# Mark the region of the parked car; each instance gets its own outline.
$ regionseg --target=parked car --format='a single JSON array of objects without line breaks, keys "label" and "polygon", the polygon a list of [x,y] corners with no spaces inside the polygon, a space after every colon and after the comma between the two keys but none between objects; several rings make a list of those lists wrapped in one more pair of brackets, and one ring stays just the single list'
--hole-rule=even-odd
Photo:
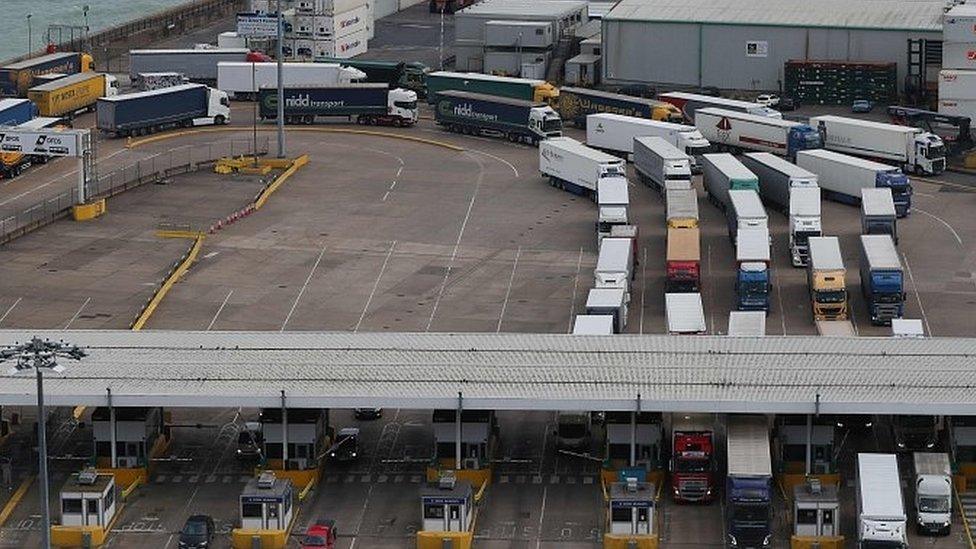
[{"label": "parked car", "polygon": [[780,102],[780,98],[776,95],[772,94],[762,94],[757,96],[755,102],[761,105],[768,107],[772,107],[776,105]]},{"label": "parked car", "polygon": [[215,536],[215,528],[213,518],[207,515],[192,515],[186,521],[180,532],[178,543],[179,549],[200,549],[209,547]]},{"label": "parked car", "polygon": [[873,102],[866,100],[855,100],[852,104],[851,108],[851,112],[856,113],[868,113],[872,111],[874,106]]},{"label": "parked car", "polygon": [[354,416],[358,419],[377,419],[381,417],[383,409],[381,408],[354,408]]},{"label": "parked car", "polygon": [[792,97],[788,96],[783,96],[785,97],[781,97],[778,103],[771,107],[777,110],[782,112],[785,111],[794,111],[798,106],[798,101]]}]

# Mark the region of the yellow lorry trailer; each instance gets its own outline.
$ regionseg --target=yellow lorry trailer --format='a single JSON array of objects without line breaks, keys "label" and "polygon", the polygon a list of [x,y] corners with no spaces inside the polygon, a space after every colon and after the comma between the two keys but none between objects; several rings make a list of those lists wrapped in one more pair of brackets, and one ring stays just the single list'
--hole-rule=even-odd
[{"label": "yellow lorry trailer", "polygon": [[39,116],[71,119],[79,111],[94,111],[98,98],[117,95],[118,91],[118,84],[116,79],[113,75],[91,72],[84,72],[64,77],[29,89],[27,94],[29,99],[38,106]]}]

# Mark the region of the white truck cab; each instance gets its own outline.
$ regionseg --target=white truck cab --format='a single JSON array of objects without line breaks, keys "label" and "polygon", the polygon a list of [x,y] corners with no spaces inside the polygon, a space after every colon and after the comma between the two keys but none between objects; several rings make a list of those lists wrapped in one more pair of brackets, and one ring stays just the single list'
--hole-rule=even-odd
[{"label": "white truck cab", "polygon": [[933,133],[922,131],[916,134],[914,142],[915,152],[913,165],[915,173],[934,174],[938,174],[943,172],[946,167],[946,147],[941,137]]},{"label": "white truck cab", "polygon": [[213,88],[208,88],[208,107],[207,116],[193,119],[193,126],[212,125],[222,125],[228,123],[231,118],[231,112],[229,104],[229,97],[227,93],[221,90]]},{"label": "white truck cab", "polygon": [[552,107],[546,106],[538,106],[530,109],[529,114],[529,127],[532,132],[536,134],[538,140],[554,137],[559,137],[562,135],[561,126],[561,119],[558,113]]},{"label": "white truck cab", "polygon": [[821,204],[820,191],[818,186],[810,187],[795,187],[790,189],[789,220],[789,244],[791,256],[791,262],[794,267],[801,267],[806,266],[809,259],[809,238],[822,236]]},{"label": "white truck cab", "polygon": [[114,76],[110,74],[104,74],[105,82],[105,97],[118,95],[119,91],[119,86],[118,79]]},{"label": "white truck cab", "polygon": [[927,533],[947,535],[951,532],[952,498],[952,489],[951,470],[948,455],[944,453],[916,452],[913,456],[915,475],[915,492],[916,526],[919,534]]},{"label": "white truck cab", "polygon": [[[629,221],[629,205],[628,182],[626,178],[618,175],[608,175],[598,179],[597,184],[598,219],[597,226],[598,241],[611,236],[613,225],[627,225]],[[616,169],[615,165],[610,169]]]},{"label": "white truck cab", "polygon": [[419,116],[417,102],[417,92],[400,88],[391,89],[388,95],[388,113],[392,116],[397,118],[405,125],[411,125],[417,122]]}]

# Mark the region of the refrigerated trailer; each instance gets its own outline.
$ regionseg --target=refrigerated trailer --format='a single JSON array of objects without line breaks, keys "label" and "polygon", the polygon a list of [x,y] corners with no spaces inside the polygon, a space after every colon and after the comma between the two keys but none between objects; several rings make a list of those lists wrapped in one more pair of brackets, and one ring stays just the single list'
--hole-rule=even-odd
[{"label": "refrigerated trailer", "polygon": [[671,103],[680,109],[685,119],[694,124],[696,120],[696,112],[701,109],[710,107],[774,118],[782,118],[782,114],[775,110],[757,103],[699,94],[682,92],[668,92],[659,94],[658,99]]},{"label": "refrigerated trailer", "polygon": [[783,213],[789,213],[790,195],[792,189],[818,187],[817,175],[790,162],[776,155],[766,152],[751,152],[742,155],[740,159],[743,164],[758,177],[761,196],[765,202]]},{"label": "refrigerated trailer", "polygon": [[703,154],[703,178],[704,186],[708,200],[724,212],[730,207],[729,190],[752,190],[759,192],[758,178],[731,154],[726,153]]},{"label": "refrigerated trailer", "polygon": [[910,214],[912,187],[907,176],[895,167],[837,152],[820,149],[798,152],[796,160],[797,165],[818,175],[818,184],[821,188],[825,197],[848,204],[859,205],[861,200],[861,188],[891,188],[898,217],[904,217]]},{"label": "refrigerated trailer", "polygon": [[628,308],[625,290],[621,288],[591,288],[588,293],[585,308],[587,315],[609,315],[613,320],[613,333],[622,333],[627,323]]},{"label": "refrigerated trailer", "polygon": [[625,177],[603,177],[597,183],[598,219],[596,223],[597,236],[598,240],[611,236],[614,226],[627,226],[629,222],[629,201],[628,182]]},{"label": "refrigerated trailer", "polygon": [[822,236],[821,203],[821,191],[819,187],[801,187],[792,189],[790,195],[789,220],[789,250],[791,258],[791,262],[794,267],[805,267],[809,260],[809,238]]},{"label": "refrigerated trailer", "polygon": [[693,189],[671,189],[666,192],[666,219],[668,228],[697,228],[699,225],[699,213],[697,201],[697,192]]},{"label": "refrigerated trailer", "polygon": [[752,190],[730,190],[728,194],[731,207],[726,210],[728,234],[733,246],[738,246],[738,233],[741,229],[750,228],[768,228],[768,218],[758,194]]},{"label": "refrigerated trailer", "polygon": [[795,158],[797,151],[822,148],[821,135],[809,125],[798,122],[714,108],[704,108],[697,111],[695,119],[695,125],[706,139],[718,150],[734,152],[758,151],[771,153],[789,158]]},{"label": "refrigerated trailer", "polygon": [[587,145],[622,156],[628,156],[635,153],[634,139],[640,137],[660,137],[689,156],[692,168],[698,174],[701,169],[698,159],[700,155],[709,151],[709,143],[694,126],[612,113],[599,113],[587,115],[586,134]]},{"label": "refrigerated trailer", "polygon": [[862,196],[862,205],[861,218],[862,234],[886,234],[891,236],[895,244],[898,244],[897,227],[897,217],[891,190],[887,188],[866,188],[861,190]]},{"label": "refrigerated trailer", "polygon": [[825,148],[839,152],[873,159],[883,162],[894,163],[907,171],[928,174],[939,174],[946,169],[946,147],[941,138],[933,133],[913,127],[831,115],[811,117],[810,124],[822,134]]},{"label": "refrigerated trailer", "polygon": [[691,182],[692,174],[689,156],[662,138],[658,137],[635,137],[633,145],[633,158],[635,171],[642,182],[656,190],[663,195],[667,189],[692,189]]},{"label": "refrigerated trailer", "polygon": [[[277,84],[277,64],[272,62],[219,62],[217,66],[217,88],[227,93],[233,99],[255,99],[260,88],[275,88]],[[358,69],[341,66],[336,63],[304,63],[291,62],[282,64],[284,88],[336,86],[361,82],[366,79],[366,74]]]},{"label": "refrigerated trailer", "polygon": [[682,293],[665,293],[666,319],[668,328],[668,333],[672,335],[688,335],[705,334],[707,330],[702,303],[701,294],[696,292]]},{"label": "refrigerated trailer", "polygon": [[595,288],[619,288],[625,290],[625,301],[629,303],[630,297],[629,290],[631,281],[633,277],[633,245],[630,238],[615,238],[611,237],[601,240],[597,263],[594,273]]},{"label": "refrigerated trailer", "polygon": [[539,169],[541,174],[548,179],[553,186],[593,199],[597,198],[598,184],[601,180],[608,179],[622,180],[626,186],[626,173],[625,162],[621,159],[589,147],[569,137],[560,137],[543,140],[539,145]]},{"label": "refrigerated trailer", "polygon": [[898,466],[896,456],[892,454],[858,453],[857,458],[857,540],[860,547],[879,547],[895,549],[907,549],[907,518],[904,509]]}]

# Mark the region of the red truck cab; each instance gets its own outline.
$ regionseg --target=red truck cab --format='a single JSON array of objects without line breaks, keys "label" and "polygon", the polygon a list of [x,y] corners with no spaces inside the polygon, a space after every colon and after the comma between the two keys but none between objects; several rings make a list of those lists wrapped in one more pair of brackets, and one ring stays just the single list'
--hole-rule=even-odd
[{"label": "red truck cab", "polygon": [[714,496],[715,488],[715,453],[713,421],[711,414],[688,414],[674,417],[672,424],[672,454],[670,465],[672,494],[676,502],[710,502]]},{"label": "red truck cab", "polygon": [[301,549],[334,549],[336,546],[336,529],[334,520],[322,520],[316,522],[309,526],[301,543]]}]

